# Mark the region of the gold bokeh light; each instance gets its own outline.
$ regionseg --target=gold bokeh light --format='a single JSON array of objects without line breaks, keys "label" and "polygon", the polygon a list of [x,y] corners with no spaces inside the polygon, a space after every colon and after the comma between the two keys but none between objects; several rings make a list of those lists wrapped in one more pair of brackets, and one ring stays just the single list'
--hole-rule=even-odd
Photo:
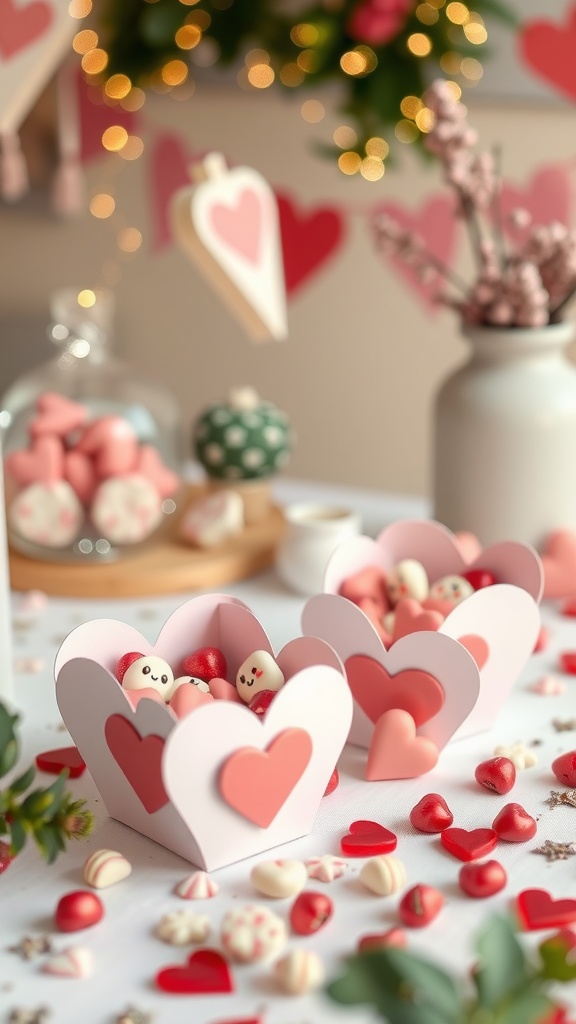
[{"label": "gold bokeh light", "polygon": [[319,123],[325,116],[326,111],[324,105],[318,100],[311,99],[304,102],[301,108],[301,117],[307,122],[313,124]]},{"label": "gold bokeh light", "polygon": [[129,135],[126,142],[125,146],[119,151],[122,158],[128,161],[133,161],[138,159],[142,154],[144,150],[144,142],[139,136]]},{"label": "gold bokeh light", "polygon": [[461,67],[461,74],[471,82],[477,82],[483,77],[483,66],[477,59],[470,57],[466,57],[462,60]]},{"label": "gold bokeh light", "polygon": [[414,143],[420,134],[418,129],[413,121],[407,120],[405,119],[398,122],[395,127],[395,135],[398,141],[407,144]]},{"label": "gold bokeh light", "polygon": [[190,50],[198,45],[202,38],[202,32],[200,28],[197,24],[186,24],[178,29],[175,35],[175,42],[180,49],[186,50]]},{"label": "gold bokeh light", "polygon": [[415,121],[416,125],[422,133],[427,133],[431,131],[434,126],[436,119],[434,112],[430,108],[424,107],[416,114]]},{"label": "gold bokeh light", "polygon": [[126,74],[114,74],[105,82],[104,91],[108,97],[115,100],[120,100],[126,98],[132,89],[132,83]]},{"label": "gold bokeh light", "polygon": [[88,51],[82,58],[81,65],[83,70],[90,75],[97,75],[102,73],[105,69],[108,63],[108,54],[102,49],[96,48]]},{"label": "gold bokeh light", "polygon": [[119,248],[126,253],[135,253],[141,246],[143,241],[141,232],[137,228],[131,227],[127,227],[118,232],[117,240]]},{"label": "gold bokeh light", "polygon": [[385,174],[385,169],[383,161],[379,158],[375,156],[368,156],[363,159],[360,168],[360,173],[365,180],[372,181],[378,181]]},{"label": "gold bokeh light", "polygon": [[424,33],[414,33],[409,36],[407,43],[408,48],[413,55],[419,57],[425,57],[432,51],[432,43],[429,37]]},{"label": "gold bokeh light", "polygon": [[91,198],[90,207],[90,211],[93,216],[99,219],[107,219],[115,212],[115,201],[113,197],[106,193],[98,193]]},{"label": "gold bokeh light", "polygon": [[78,293],[77,300],[78,304],[83,308],[92,308],[96,303],[96,295],[94,291],[90,289],[83,289]]},{"label": "gold bokeh light", "polygon": [[446,8],[446,17],[455,24],[460,25],[465,25],[469,18],[470,14],[469,10],[466,5],[460,2],[450,2]]},{"label": "gold bokeh light", "polygon": [[304,48],[313,47],[318,42],[319,36],[318,30],[313,24],[302,23],[294,26],[290,33],[290,37],[293,43],[298,46]]},{"label": "gold bokeh light", "polygon": [[275,76],[274,70],[267,64],[262,63],[254,65],[248,69],[247,76],[249,83],[254,87],[260,89],[268,88],[273,83]]},{"label": "gold bokeh light", "polygon": [[437,9],[429,3],[427,2],[421,4],[417,7],[415,12],[416,16],[423,24],[432,25],[436,23],[439,19],[439,13]]},{"label": "gold bokeh light", "polygon": [[345,125],[341,125],[333,132],[333,141],[340,149],[350,149],[356,145],[357,141],[357,133],[352,127]]},{"label": "gold bokeh light", "polygon": [[412,95],[404,97],[400,104],[400,109],[405,118],[408,118],[414,120],[416,116],[423,106],[423,102],[419,97]]},{"label": "gold bokeh light", "polygon": [[340,154],[338,161],[338,167],[345,175],[354,175],[359,171],[362,163],[361,157],[356,152],[350,151]]},{"label": "gold bokeh light", "polygon": [[185,62],[179,59],[175,59],[164,64],[161,70],[161,77],[163,82],[170,87],[176,86],[182,84],[188,76],[188,68]]},{"label": "gold bokeh light", "polygon": [[72,46],[75,52],[82,55],[97,47],[99,39],[98,35],[94,30],[84,29],[76,34],[72,42]]},{"label": "gold bokeh light", "polygon": [[351,76],[358,76],[366,73],[368,65],[368,60],[365,54],[358,49],[345,52],[340,59],[340,66],[345,73]]},{"label": "gold bokeh light", "polygon": [[291,88],[298,87],[304,80],[305,74],[301,68],[294,62],[285,63],[280,70],[279,75],[282,84]]},{"label": "gold bokeh light", "polygon": [[92,7],[92,0],[71,0],[68,9],[70,16],[76,19],[82,19],[86,17],[91,13]]},{"label": "gold bokeh light", "polygon": [[104,148],[110,152],[119,152],[125,146],[128,139],[128,133],[124,127],[119,125],[113,125],[106,129],[102,136],[102,144]]},{"label": "gold bokeh light", "polygon": [[125,98],[121,102],[122,108],[130,112],[134,112],[138,110],[143,106],[146,97],[144,90],[138,87],[133,87]]},{"label": "gold bokeh light", "polygon": [[365,149],[367,156],[371,156],[379,158],[380,160],[384,160],[389,155],[389,145],[382,137],[373,137],[368,139],[365,145]]}]

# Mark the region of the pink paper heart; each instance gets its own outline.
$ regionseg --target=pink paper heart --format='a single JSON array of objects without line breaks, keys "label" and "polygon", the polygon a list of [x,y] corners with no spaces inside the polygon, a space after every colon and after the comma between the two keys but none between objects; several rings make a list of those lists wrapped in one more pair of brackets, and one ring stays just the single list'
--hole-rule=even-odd
[{"label": "pink paper heart", "polygon": [[262,208],[260,198],[254,189],[246,187],[240,193],[235,205],[226,205],[222,203],[217,203],[210,209],[209,218],[214,232],[225,245],[232,249],[253,264],[259,264],[263,225]]},{"label": "pink paper heart", "polygon": [[8,473],[22,486],[37,483],[49,484],[62,479],[64,470],[64,449],[59,438],[52,435],[45,435],[34,440],[30,448],[17,451],[7,456],[5,460],[5,467]]},{"label": "pink paper heart", "polygon": [[312,743],[309,734],[302,728],[290,728],[281,733],[264,751],[249,747],[239,750],[226,760],[219,779],[220,792],[226,802],[243,817],[262,828],[266,828],[272,823],[306,769],[312,755]]},{"label": "pink paper heart", "polygon": [[522,26],[519,37],[519,48],[521,56],[531,70],[562,94],[573,100],[576,96],[576,66],[574,60],[574,54],[576,50],[576,5],[568,7],[566,23],[559,24],[547,19],[530,20]]},{"label": "pink paper heart", "polygon": [[576,534],[569,530],[556,530],[548,537],[541,557],[544,573],[544,597],[550,599],[576,596]]},{"label": "pink paper heart", "polygon": [[431,770],[438,762],[438,749],[432,741],[422,736],[417,736],[415,722],[409,713],[400,709],[391,709],[382,715],[376,724],[369,750],[365,776],[368,781],[414,778]]},{"label": "pink paper heart", "polygon": [[[400,224],[402,228],[415,233],[429,252],[445,266],[451,267],[455,254],[458,219],[455,215],[455,202],[452,196],[448,194],[432,195],[418,210],[412,210],[395,203],[382,204],[375,213],[376,220],[382,213],[387,214]],[[420,276],[403,261],[396,257],[390,257],[390,262],[394,269],[425,305],[429,313],[438,311],[438,305],[433,298],[438,290],[438,279],[428,282],[423,281]]]},{"label": "pink paper heart", "polygon": [[[540,169],[533,175],[526,188],[522,189],[508,182],[504,182],[501,190],[500,201],[501,216],[504,229],[518,247],[525,243],[533,227],[539,225],[547,225],[555,221],[569,226],[571,220],[572,194],[570,170],[562,165],[552,165]],[[517,228],[510,222],[510,214],[516,208],[526,209],[531,215],[531,223],[524,228]]]},{"label": "pink paper heart", "polygon": [[487,643],[482,637],[473,634],[458,636],[458,642],[467,649],[474,659],[479,670],[481,670],[488,661],[489,653],[489,647]]},{"label": "pink paper heart", "polygon": [[156,735],[141,736],[133,724],[121,715],[115,714],[108,717],[105,726],[105,738],[111,753],[138,798],[150,815],[167,805],[169,799],[162,780],[161,765],[165,739]]},{"label": "pink paper heart", "polygon": [[287,293],[289,296],[296,292],[336,254],[345,239],[345,221],[341,213],[337,208],[317,207],[304,211],[296,205],[295,201],[287,194],[277,194],[278,208],[281,230],[284,268]]},{"label": "pink paper heart", "polygon": [[29,427],[30,434],[34,437],[44,434],[53,434],[63,437],[84,424],[88,415],[87,408],[57,393],[48,392],[43,394],[38,401],[38,414]]},{"label": "pink paper heart", "polygon": [[37,42],[51,27],[54,17],[54,10],[51,4],[43,0],[32,0],[24,5],[15,3],[11,0],[0,0],[0,57],[7,61],[31,45]]},{"label": "pink paper heart", "polygon": [[410,633],[422,630],[437,630],[444,620],[445,616],[438,611],[430,610],[424,610],[421,603],[411,598],[402,598],[395,609],[393,635],[393,642]]},{"label": "pink paper heart", "polygon": [[412,669],[404,670],[393,675],[389,674],[382,664],[364,655],[356,655],[345,660],[345,669],[352,694],[359,705],[371,721],[376,723],[388,710],[400,708],[409,714],[412,720],[419,726],[430,720],[440,711],[444,702],[444,691],[441,685],[430,673]]}]

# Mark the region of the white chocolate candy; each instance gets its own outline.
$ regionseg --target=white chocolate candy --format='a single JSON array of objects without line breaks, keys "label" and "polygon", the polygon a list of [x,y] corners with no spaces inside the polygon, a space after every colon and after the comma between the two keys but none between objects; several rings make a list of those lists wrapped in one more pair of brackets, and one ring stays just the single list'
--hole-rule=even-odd
[{"label": "white chocolate candy", "polygon": [[460,576],[456,575],[449,575],[435,582],[430,589],[429,598],[451,601],[455,606],[475,592],[473,587],[467,580]]},{"label": "white chocolate candy", "polygon": [[8,517],[12,529],[24,539],[46,547],[61,548],[70,545],[77,537],[84,519],[84,510],[73,488],[65,481],[58,481],[47,484],[35,483],[25,488],[9,506]]},{"label": "white chocolate candy", "polygon": [[323,961],[314,951],[305,949],[296,949],[289,953],[274,965],[274,974],[283,991],[292,995],[301,995],[318,988],[322,985],[325,979],[325,973]]},{"label": "white chocolate candy", "polygon": [[140,657],[132,663],[125,672],[122,681],[123,688],[129,690],[137,690],[147,688],[156,689],[166,703],[171,699],[174,686],[174,678],[172,670],[166,661],[158,656],[153,655]]},{"label": "white chocolate candy", "polygon": [[520,743],[509,746],[497,746],[494,751],[495,756],[504,756],[511,760],[517,770],[524,770],[533,767],[538,763],[538,759],[533,750]]},{"label": "white chocolate candy", "polygon": [[197,687],[198,690],[204,693],[210,693],[210,684],[199,678],[187,676],[180,676],[175,679],[171,688],[169,700],[179,687],[185,684],[191,684]]},{"label": "white chocolate candy", "polygon": [[183,899],[205,899],[214,897],[219,892],[219,884],[213,881],[206,872],[201,871],[197,871],[180,882],[175,888],[175,893]]},{"label": "white chocolate candy", "polygon": [[177,946],[187,945],[193,943],[202,943],[206,941],[211,929],[209,918],[204,915],[193,914],[186,910],[178,910],[163,915],[155,930],[155,935],[164,942]]},{"label": "white chocolate candy", "polygon": [[180,532],[183,539],[189,543],[202,547],[212,547],[222,543],[242,530],[244,526],[244,501],[238,492],[226,489],[213,494],[198,502],[184,515],[180,527]]},{"label": "white chocolate candy", "polygon": [[426,571],[419,561],[412,559],[404,559],[395,565],[387,576],[386,585],[389,598],[395,606],[402,598],[410,597],[421,602],[428,596],[429,584]]},{"label": "white chocolate candy", "polygon": [[283,898],[296,895],[303,889],[307,881],[308,876],[306,868],[303,862],[295,860],[260,861],[252,870],[250,877],[252,884],[257,891],[263,895],[275,898]]},{"label": "white chocolate candy", "polygon": [[94,960],[92,952],[89,948],[81,946],[73,946],[65,949],[58,954],[43,962],[42,971],[48,974],[64,978],[85,978],[93,974]]},{"label": "white chocolate candy", "polygon": [[221,929],[221,939],[225,952],[238,962],[247,963],[270,960],[284,948],[287,940],[287,931],[283,920],[265,906],[256,904],[249,904],[239,908],[229,911],[224,918]]},{"label": "white chocolate candy", "polygon": [[330,855],[323,855],[323,856],[311,858],[306,861],[309,878],[329,883],[342,876],[346,870],[348,864],[342,858]]},{"label": "white chocolate candy", "polygon": [[140,474],[130,474],[125,476],[111,477],[100,484],[91,505],[90,514],[95,527],[104,537],[114,544],[128,544],[140,542],[149,536],[162,520],[162,502],[157,490],[149,480]]},{"label": "white chocolate candy", "polygon": [[95,852],[89,857],[84,866],[83,874],[84,882],[96,889],[106,888],[127,878],[132,873],[132,865],[121,853],[107,849],[103,849]]},{"label": "white chocolate candy", "polygon": [[362,867],[359,877],[363,885],[376,895],[387,896],[398,892],[406,885],[407,879],[406,871],[402,862],[390,855],[381,855],[367,861]]},{"label": "white chocolate candy", "polygon": [[278,691],[284,683],[284,676],[273,657],[267,651],[259,650],[252,653],[242,664],[238,670],[236,677],[236,687],[239,695],[244,702],[248,704],[256,693],[265,690]]}]

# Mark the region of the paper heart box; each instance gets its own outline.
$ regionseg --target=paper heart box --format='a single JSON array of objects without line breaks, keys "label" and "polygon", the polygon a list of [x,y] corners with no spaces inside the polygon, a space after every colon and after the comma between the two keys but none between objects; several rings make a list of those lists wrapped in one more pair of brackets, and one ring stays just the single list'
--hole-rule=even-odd
[{"label": "paper heart box", "polygon": [[287,680],[263,719],[255,715],[246,706],[221,700],[201,706],[179,721],[167,706],[143,698],[134,710],[113,673],[119,657],[131,650],[158,654],[176,668],[185,656],[201,646],[218,646],[227,658],[229,678],[234,679],[239,666],[255,649],[273,652],[266,633],[246,604],[226,595],[204,595],[186,602],[167,620],[154,646],[144,639],[136,629],[117,620],[99,619],[81,625],[66,638],[58,653],[55,667],[57,700],[62,717],[90,771],[110,815],[204,869],[211,871],[308,834],[330,777],[347,738],[352,717],[352,700],[338,656],[324,641],[311,637],[294,638],[279,653],[276,658]]},{"label": "paper heart box", "polygon": [[[416,732],[431,739],[441,748],[450,737],[462,738],[491,728],[500,710],[534,648],[540,628],[539,603],[543,582],[541,561],[533,548],[512,541],[496,544],[467,559],[457,538],[441,524],[426,520],[402,520],[384,529],[376,540],[360,536],[344,541],[334,552],[327,567],[323,594],[311,599],[303,613],[303,632],[324,638],[336,651],[344,663],[356,704],[349,741],[370,748],[376,723],[392,698],[389,693],[404,682],[414,687],[421,704],[421,718],[434,708],[433,687],[421,674],[431,675],[444,691],[445,700],[440,710],[426,718]],[[477,591],[450,611],[438,631],[412,632],[396,641],[387,651],[376,630],[362,610],[348,600],[337,596],[345,579],[368,566],[378,566],[385,573],[405,557],[421,561],[431,581],[472,568],[488,569],[500,583]]]}]

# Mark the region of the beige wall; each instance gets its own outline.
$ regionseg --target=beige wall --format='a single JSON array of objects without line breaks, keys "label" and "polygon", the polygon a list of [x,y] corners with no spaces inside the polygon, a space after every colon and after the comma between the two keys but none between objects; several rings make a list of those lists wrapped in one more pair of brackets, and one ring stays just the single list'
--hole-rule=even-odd
[{"label": "beige wall", "polygon": [[[386,198],[416,206],[439,185],[437,170],[403,149],[400,162],[378,184],[342,176],[331,163],[315,156],[310,145],[321,130],[325,138],[342,119],[329,118],[319,127],[302,121],[299,100],[290,101],[278,96],[205,89],[184,105],[156,96],[146,105],[146,143],[161,131],[175,131],[188,137],[191,152],[220,147],[235,163],[250,163],[306,207],[324,203],[349,207],[347,241],[334,259],[290,302],[290,341],[254,347],[184,257],[173,247],[153,256],[147,246],[152,232],[146,159],[125,166],[117,182],[118,209],[127,223],[139,225],[146,239],[141,255],[125,265],[117,289],[117,341],[122,354],[140,371],[169,383],[181,403],[187,426],[201,406],[224,395],[231,385],[251,384],[290,413],[298,439],[290,473],[304,477],[337,481],[402,492],[425,493],[428,485],[430,409],[435,385],[464,355],[455,320],[445,311],[431,317],[375,254],[364,211]],[[41,324],[51,288],[74,283],[87,288],[99,280],[103,263],[114,254],[114,226],[86,215],[69,224],[57,221],[30,200],[18,209],[0,208],[0,318],[3,376],[10,375],[10,356],[18,333],[23,353],[35,320]],[[484,147],[503,142],[506,176],[522,184],[538,166],[575,157],[576,112],[568,108],[478,108],[472,113]],[[106,183],[109,165],[103,160],[89,169],[88,188],[94,192]],[[468,264],[464,246],[461,263]]]}]

